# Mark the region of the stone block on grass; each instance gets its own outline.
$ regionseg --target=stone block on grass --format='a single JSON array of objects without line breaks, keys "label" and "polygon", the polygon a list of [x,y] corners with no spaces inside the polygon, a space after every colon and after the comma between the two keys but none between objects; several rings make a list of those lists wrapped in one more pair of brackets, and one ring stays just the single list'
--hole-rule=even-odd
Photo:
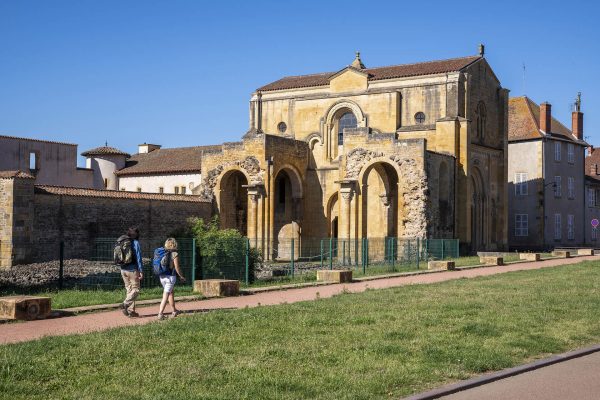
[{"label": "stone block on grass", "polygon": [[591,249],[585,248],[587,249],[578,249],[577,252],[578,255],[583,255],[588,256],[595,255],[594,250],[595,249]]},{"label": "stone block on grass", "polygon": [[504,262],[503,257],[489,256],[481,256],[480,259],[480,263],[485,265],[494,266],[500,266],[504,265]]},{"label": "stone block on grass", "polygon": [[453,261],[442,260],[439,260],[435,261],[429,261],[428,264],[428,269],[432,270],[435,269],[450,270],[454,270],[456,269],[455,262]]},{"label": "stone block on grass", "polygon": [[539,253],[521,253],[519,254],[520,260],[535,261],[540,261],[541,259],[541,254]]},{"label": "stone block on grass", "polygon": [[208,279],[206,280],[198,280],[194,281],[194,292],[199,292],[205,297],[222,297],[239,296],[240,282],[236,280],[212,279]]},{"label": "stone block on grass", "polygon": [[46,317],[51,311],[51,297],[23,296],[8,296],[6,297],[0,297],[0,319],[23,320],[32,320]]},{"label": "stone block on grass", "polygon": [[552,253],[553,257],[569,258],[571,257],[571,253],[570,251],[562,250],[554,250]]},{"label": "stone block on grass", "polygon": [[322,282],[329,282],[344,283],[352,281],[352,270],[317,270],[317,281]]}]

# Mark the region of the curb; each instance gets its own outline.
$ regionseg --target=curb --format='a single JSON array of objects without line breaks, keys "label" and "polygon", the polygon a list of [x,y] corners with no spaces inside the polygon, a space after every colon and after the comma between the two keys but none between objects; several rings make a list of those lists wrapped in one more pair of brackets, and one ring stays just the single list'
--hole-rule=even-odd
[{"label": "curb", "polygon": [[[268,292],[311,287],[325,286],[339,284],[338,282],[309,282],[284,285],[240,289],[240,295],[250,295]],[[120,302],[113,304],[105,304],[59,309],[53,310],[53,317],[71,316],[90,312],[114,310],[120,308]],[[365,282],[393,278],[449,272],[440,268],[439,270],[427,270],[403,272],[354,278],[352,282]],[[175,301],[192,301],[205,299],[199,294],[197,295],[192,295],[175,297]],[[145,300],[137,301],[136,304],[141,306],[148,305],[160,304],[161,299],[149,299]],[[481,264],[456,268],[456,271],[480,268],[495,267],[490,265]],[[525,260],[518,260],[520,261],[509,262],[504,265],[507,265],[528,262]],[[558,258],[546,258],[537,262],[541,262],[556,259]],[[585,257],[577,255],[569,258]]]},{"label": "curb", "polygon": [[492,373],[462,381],[429,391],[403,398],[402,400],[429,400],[436,399],[490,383],[531,371],[592,354],[596,352],[600,351],[600,344],[585,348],[564,353],[530,363]]}]

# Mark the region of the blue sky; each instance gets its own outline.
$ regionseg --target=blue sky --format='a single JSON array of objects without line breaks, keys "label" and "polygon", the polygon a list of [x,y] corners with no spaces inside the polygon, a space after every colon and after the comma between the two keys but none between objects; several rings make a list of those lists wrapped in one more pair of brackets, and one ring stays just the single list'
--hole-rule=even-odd
[{"label": "blue sky", "polygon": [[[597,18],[600,8],[594,1],[415,2],[393,1],[217,1],[59,1],[0,0],[0,134],[21,136],[79,143],[79,152],[105,143],[135,153],[137,143],[152,142],[168,147],[210,144],[239,140],[248,128],[248,100],[253,89],[283,76],[338,70],[351,62],[357,49],[368,67],[441,59],[476,54],[479,42],[486,44],[486,56],[504,87],[511,89],[511,96],[526,94],[536,102],[549,101],[553,106],[553,114],[570,127],[570,108],[578,91],[582,92],[585,134],[590,142],[600,145],[600,30]],[[523,81],[523,63],[527,67]]]}]

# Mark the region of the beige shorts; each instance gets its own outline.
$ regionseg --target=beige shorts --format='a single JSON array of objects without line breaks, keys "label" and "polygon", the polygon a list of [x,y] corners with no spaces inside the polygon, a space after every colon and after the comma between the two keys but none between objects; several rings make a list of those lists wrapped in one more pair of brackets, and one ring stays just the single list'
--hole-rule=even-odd
[{"label": "beige shorts", "polygon": [[171,293],[173,292],[176,281],[176,276],[160,276],[160,282],[163,287],[164,291],[164,293]]}]

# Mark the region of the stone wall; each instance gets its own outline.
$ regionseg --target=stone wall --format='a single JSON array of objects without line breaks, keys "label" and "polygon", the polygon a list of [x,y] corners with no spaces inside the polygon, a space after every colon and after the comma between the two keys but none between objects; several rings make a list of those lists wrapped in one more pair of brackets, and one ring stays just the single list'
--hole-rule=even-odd
[{"label": "stone wall", "polygon": [[[7,267],[18,264],[33,262],[40,262],[57,259],[59,252],[59,242],[65,241],[65,258],[86,258],[91,255],[95,238],[118,238],[129,226],[139,226],[142,245],[150,246],[159,243],[174,231],[184,226],[189,217],[211,218],[212,208],[210,202],[202,201],[198,196],[166,195],[68,188],[49,186],[33,186],[33,180],[17,179],[0,179],[1,190],[0,231],[2,266]],[[13,206],[7,199],[14,198]],[[5,209],[8,203],[10,209]]]}]

